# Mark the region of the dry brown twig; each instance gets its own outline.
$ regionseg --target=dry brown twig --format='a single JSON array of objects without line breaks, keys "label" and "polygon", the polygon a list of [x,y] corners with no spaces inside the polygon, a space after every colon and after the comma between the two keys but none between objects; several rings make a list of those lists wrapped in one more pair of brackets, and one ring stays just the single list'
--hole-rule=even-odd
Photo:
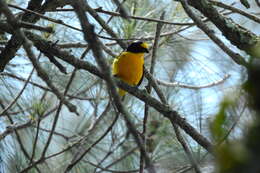
[{"label": "dry brown twig", "polygon": [[[116,90],[116,87],[111,75],[110,69],[106,62],[104,57],[103,56],[100,48],[98,39],[94,31],[94,26],[90,24],[86,15],[83,9],[84,5],[86,8],[86,3],[83,1],[79,1],[72,3],[72,4],[77,14],[81,24],[83,30],[85,40],[89,43],[90,48],[91,48],[97,63],[103,71],[104,78],[109,89],[111,95],[110,96],[112,97],[116,107],[123,117],[130,132],[133,136],[138,146],[144,155],[145,161],[148,168],[148,172],[155,173],[155,171],[154,167],[149,158],[142,145],[142,143],[137,132],[129,118],[129,114],[128,112],[123,105],[119,96]],[[88,34],[85,33],[90,33]]]}]

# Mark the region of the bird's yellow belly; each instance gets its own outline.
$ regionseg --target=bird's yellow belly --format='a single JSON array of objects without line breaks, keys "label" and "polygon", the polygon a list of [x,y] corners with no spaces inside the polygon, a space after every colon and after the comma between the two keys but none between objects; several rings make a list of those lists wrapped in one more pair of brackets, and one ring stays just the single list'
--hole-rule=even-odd
[{"label": "bird's yellow belly", "polygon": [[118,71],[117,76],[122,80],[127,83],[131,85],[137,85],[141,79],[143,74],[143,69],[144,61],[143,54],[129,54],[129,56],[123,56],[118,62]]}]

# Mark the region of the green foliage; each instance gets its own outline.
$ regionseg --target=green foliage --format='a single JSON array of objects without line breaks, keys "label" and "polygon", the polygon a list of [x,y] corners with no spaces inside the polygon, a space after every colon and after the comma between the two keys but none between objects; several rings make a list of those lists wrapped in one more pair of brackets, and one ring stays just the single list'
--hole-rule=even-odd
[{"label": "green foliage", "polygon": [[49,100],[44,100],[44,102],[33,101],[32,106],[32,113],[31,115],[32,119],[36,119],[41,118],[51,106],[49,105],[51,105],[51,101]]},{"label": "green foliage", "polygon": [[234,106],[234,101],[233,101],[228,98],[225,98],[220,105],[220,107],[218,113],[216,114],[214,119],[210,125],[211,135],[212,133],[213,140],[217,143],[224,139],[224,138],[227,133],[227,128],[228,120],[227,109],[228,109],[233,106]]},{"label": "green foliage", "polygon": [[[217,146],[216,151],[217,159],[219,168],[218,172],[223,173],[238,173],[236,172],[245,173],[255,173],[260,171],[260,151],[259,147],[260,143],[260,133],[259,135],[260,127],[260,96],[258,91],[260,86],[259,78],[260,74],[260,64],[258,60],[248,68],[248,80],[245,82],[244,87],[245,91],[248,93],[247,100],[250,102],[251,110],[255,112],[254,120],[250,126],[248,131],[245,136],[240,139],[239,141],[235,140],[230,143],[227,143],[220,146]],[[227,110],[225,108],[222,112]],[[221,129],[220,126],[216,127]]]},{"label": "green foliage", "polygon": [[251,46],[245,49],[248,55],[249,53],[251,59],[252,58],[260,58],[260,37],[256,38],[255,42],[256,43]]},{"label": "green foliage", "polygon": [[50,23],[46,26],[49,27],[51,27],[53,32],[52,33],[46,32],[42,33],[43,37],[43,38],[47,39],[51,39],[51,35],[52,36],[54,31],[55,31],[56,24],[52,23]]},{"label": "green foliage", "polygon": [[224,145],[223,145],[217,148],[216,151],[217,155],[216,153],[217,160],[219,165],[218,172],[222,173],[241,172],[246,172],[245,166],[245,162],[248,162],[248,153],[245,149],[243,145],[239,142],[238,141],[234,141],[228,144]]}]

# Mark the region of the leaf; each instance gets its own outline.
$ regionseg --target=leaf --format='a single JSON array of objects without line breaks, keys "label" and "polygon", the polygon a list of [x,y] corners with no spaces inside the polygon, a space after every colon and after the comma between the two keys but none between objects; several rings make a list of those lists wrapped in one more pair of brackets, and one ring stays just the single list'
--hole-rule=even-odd
[{"label": "leaf", "polygon": [[221,105],[219,111],[216,115],[214,120],[213,121],[210,125],[210,129],[213,137],[216,142],[217,140],[217,142],[223,139],[223,138],[226,133],[226,129],[225,127],[227,118],[226,111],[229,107],[233,105],[233,102],[228,99],[224,99],[224,100]]}]

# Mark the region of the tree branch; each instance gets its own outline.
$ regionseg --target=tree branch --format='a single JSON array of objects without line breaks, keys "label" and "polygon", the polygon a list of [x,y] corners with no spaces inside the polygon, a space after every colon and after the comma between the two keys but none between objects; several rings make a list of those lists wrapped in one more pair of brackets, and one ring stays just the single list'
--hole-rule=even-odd
[{"label": "tree branch", "polygon": [[[150,69],[150,73],[153,74],[154,70],[156,55],[159,42],[160,35],[162,27],[163,27],[163,23],[157,23],[156,27],[156,31],[154,39],[154,43],[152,48],[151,63]],[[146,103],[145,106],[144,112],[143,125],[143,133],[142,131],[143,136],[144,146],[146,146],[146,127],[148,119],[149,113],[149,107]],[[144,169],[144,160],[142,159],[145,157],[141,154],[140,159],[140,173],[143,173]],[[151,92],[151,83],[149,80],[147,87],[146,85],[146,89],[149,95]],[[160,17],[160,20],[163,20],[164,18],[165,12],[163,12]],[[143,75],[145,75],[145,71],[147,71],[144,66],[143,73]]]},{"label": "tree branch", "polygon": [[[187,0],[179,0],[181,3],[184,9],[188,15],[197,25],[201,30],[205,32],[209,38],[213,41],[226,53],[238,64],[242,65],[246,65],[247,64],[243,58],[243,57],[239,55],[240,54],[234,52],[225,45],[219,38],[214,35],[214,31],[213,31],[207,27],[207,25],[203,23],[201,19],[199,19],[196,15],[190,8],[188,5]],[[204,0],[197,0],[200,1],[206,1]],[[225,17],[223,16],[222,16],[223,18]],[[226,24],[221,24],[224,25]],[[218,15],[220,15],[219,13]]]},{"label": "tree branch", "polygon": [[[256,57],[260,57],[260,52],[258,52],[260,45],[260,41],[259,37],[245,28],[233,22],[233,20],[224,16],[217,11],[213,6],[213,5],[210,1],[206,0],[188,0],[187,3],[188,3],[192,6],[197,9],[214,24],[231,43],[236,46],[240,49],[245,51],[249,54]],[[238,59],[240,63],[242,61]],[[182,5],[184,1],[182,0]]]},{"label": "tree branch", "polygon": [[153,165],[143,147],[142,143],[140,139],[137,131],[133,125],[129,118],[130,116],[128,112],[122,103],[116,89],[116,87],[112,78],[112,77],[109,66],[108,66],[106,61],[102,54],[98,39],[94,31],[94,26],[90,24],[83,8],[81,8],[87,5],[84,1],[80,0],[79,0],[73,3],[72,3],[72,4],[77,14],[80,21],[80,23],[82,27],[85,40],[88,42],[90,48],[91,48],[97,63],[102,71],[103,76],[104,74],[104,80],[105,78],[109,91],[111,97],[112,97],[115,104],[118,110],[121,114],[123,117],[130,132],[133,136],[145,159],[146,164],[149,172],[154,173],[155,173],[155,170]]},{"label": "tree branch", "polygon": [[227,9],[234,12],[242,15],[258,23],[260,23],[260,18],[258,18],[258,17],[248,13],[244,11],[226,4],[219,1],[210,0],[210,2],[214,5],[222,8]]},{"label": "tree branch", "polygon": [[[117,79],[114,79],[119,87],[125,90],[129,93],[135,96],[146,103],[148,103],[151,107],[155,108],[158,112],[160,112],[167,118],[174,121],[176,123],[189,135],[204,148],[210,152],[212,152],[212,150],[211,150],[213,146],[207,139],[197,132],[197,130],[188,123],[187,123],[185,119],[180,116],[177,112],[173,110],[167,105],[163,104],[154,98],[148,95],[144,92],[135,87],[132,87],[121,81]],[[60,49],[54,46],[55,47],[50,47],[49,45],[50,43],[39,36],[35,34],[29,33],[31,32],[26,32],[27,37],[31,40],[32,40],[37,49],[48,49],[50,53],[68,63],[74,66],[79,69],[83,69],[103,79],[104,79],[104,76],[97,67],[86,61],[80,60],[75,57],[66,51]]]},{"label": "tree branch", "polygon": [[157,81],[159,85],[162,85],[168,87],[177,87],[190,89],[199,90],[197,89],[209,88],[213,86],[215,86],[223,83],[231,76],[228,74],[226,75],[221,79],[208,84],[196,86],[185,84],[178,82],[169,82],[158,79],[155,80]]}]

